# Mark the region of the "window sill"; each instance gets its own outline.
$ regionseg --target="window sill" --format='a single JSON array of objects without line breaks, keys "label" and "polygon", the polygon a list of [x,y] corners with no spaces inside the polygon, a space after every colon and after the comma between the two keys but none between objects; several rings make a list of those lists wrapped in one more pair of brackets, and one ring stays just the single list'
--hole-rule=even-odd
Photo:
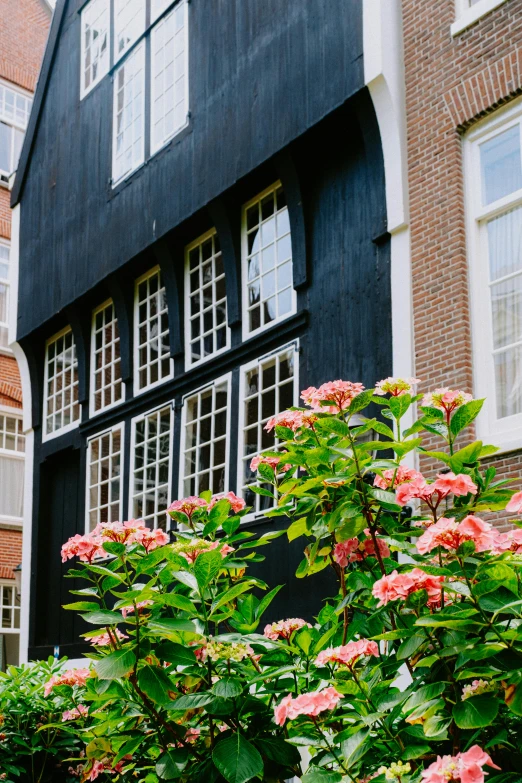
[{"label": "window sill", "polygon": [[10,348],[6,347],[0,346],[0,355],[4,355],[7,356],[15,358],[14,357],[14,353]]},{"label": "window sill", "polygon": [[0,518],[0,530],[8,530],[21,531],[23,527],[23,520],[9,520]]},{"label": "window sill", "polygon": [[465,30],[476,23],[481,18],[507,1],[508,0],[480,0],[482,1],[463,12],[455,22],[451,26],[451,35],[454,37],[458,35]]}]

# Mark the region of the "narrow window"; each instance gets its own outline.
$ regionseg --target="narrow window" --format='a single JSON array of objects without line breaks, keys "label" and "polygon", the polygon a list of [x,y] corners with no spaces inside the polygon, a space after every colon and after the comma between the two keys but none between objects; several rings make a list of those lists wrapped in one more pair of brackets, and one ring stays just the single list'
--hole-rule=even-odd
[{"label": "narrow window", "polygon": [[173,0],[151,0],[151,21],[154,22],[173,2]]},{"label": "narrow window", "polygon": [[107,73],[109,68],[109,33],[110,5],[109,0],[91,0],[81,12],[81,60],[82,64],[81,85],[81,95],[82,99]]},{"label": "narrow window", "polygon": [[199,495],[202,491],[210,489],[215,494],[227,490],[228,470],[229,395],[229,376],[218,380],[206,387],[186,397],[183,405],[182,466],[179,490],[182,496]]},{"label": "narrow window", "polygon": [[98,523],[122,521],[122,477],[123,424],[119,424],[109,431],[91,438],[88,442],[87,467],[87,530],[92,531]]},{"label": "narrow window", "polygon": [[166,511],[169,503],[169,494],[171,463],[171,446],[173,434],[173,409],[171,404],[160,409],[144,415],[133,420],[132,467],[132,475],[130,505],[130,517],[138,519],[144,519],[150,527],[166,529],[167,525]]},{"label": "narrow window", "polygon": [[0,241],[0,346],[6,348],[8,345],[9,293],[9,263],[10,249],[8,245]]},{"label": "narrow window", "polygon": [[23,425],[21,417],[1,412],[0,417],[0,519],[5,521],[22,522],[23,512],[24,468],[25,437],[23,433]]},{"label": "narrow window", "polygon": [[0,181],[7,183],[11,174],[17,169],[19,158],[32,104],[32,99],[23,93],[13,89],[0,82]]},{"label": "narrow window", "polygon": [[219,353],[229,347],[230,334],[227,324],[227,305],[224,267],[217,233],[213,230],[186,247],[185,258],[186,360],[188,366],[193,366],[206,359]]},{"label": "narrow window", "polygon": [[186,32],[187,18],[187,3],[183,0],[152,29],[151,37],[151,153],[155,152],[174,136],[176,132],[186,125],[188,108],[188,78]]},{"label": "narrow window", "polygon": [[166,293],[160,270],[156,268],[137,281],[136,287],[135,310],[135,357],[136,389],[141,391],[154,386],[168,378],[172,377],[173,371],[173,363],[170,357],[170,347]]},{"label": "narrow window", "polygon": [[113,185],[117,183],[144,162],[144,115],[145,47],[142,42],[129,56],[115,73],[114,80],[113,137]]},{"label": "narrow window", "polygon": [[93,312],[91,359],[91,413],[94,414],[113,406],[123,400],[124,390],[121,374],[120,341],[118,323],[113,302],[111,301],[104,304]]},{"label": "narrow window", "polygon": [[114,7],[115,32],[114,39],[114,59],[116,61],[126,52],[145,30],[145,0],[115,0]]},{"label": "narrow window", "polygon": [[78,365],[74,340],[71,328],[67,328],[48,341],[46,346],[45,381],[44,436],[56,435],[77,425],[80,418],[80,405],[78,399]]},{"label": "narrow window", "polygon": [[273,354],[258,360],[241,368],[240,436],[239,451],[238,483],[240,491],[247,504],[253,507],[252,513],[260,513],[273,505],[271,498],[259,495],[247,489],[248,485],[256,483],[256,473],[250,470],[250,464],[254,456],[264,451],[277,449],[277,443],[273,432],[269,433],[265,430],[265,425],[270,418],[298,403],[297,349],[295,345],[291,345]]},{"label": "narrow window", "polygon": [[20,627],[20,600],[17,598],[15,584],[6,582],[0,582],[0,604],[1,620],[0,629],[3,633],[11,631],[18,631]]}]

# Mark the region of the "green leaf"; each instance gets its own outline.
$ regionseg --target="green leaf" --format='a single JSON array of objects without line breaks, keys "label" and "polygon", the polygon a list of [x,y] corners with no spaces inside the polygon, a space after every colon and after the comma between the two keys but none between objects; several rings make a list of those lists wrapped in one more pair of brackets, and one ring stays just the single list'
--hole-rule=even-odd
[{"label": "green leaf", "polygon": [[343,437],[349,436],[350,428],[346,422],[336,417],[329,417],[318,420],[317,424],[318,428],[327,432],[331,432]]},{"label": "green leaf", "polygon": [[478,400],[472,400],[457,408],[452,417],[450,424],[451,433],[455,436],[457,435],[475,419],[483,406],[484,400],[480,399]]},{"label": "green leaf", "polygon": [[159,634],[170,635],[182,633],[197,633],[195,624],[188,620],[165,619],[163,620],[158,620],[150,621],[147,626],[147,629],[157,635]]},{"label": "green leaf", "polygon": [[182,773],[188,762],[189,756],[188,751],[184,748],[170,749],[165,753],[161,757],[156,764],[155,770],[158,777],[162,780],[174,780],[181,777]]},{"label": "green leaf", "polygon": [[228,517],[231,507],[230,501],[225,498],[222,498],[213,506],[209,513],[209,520],[215,528],[219,527]]},{"label": "green leaf", "polygon": [[128,674],[132,669],[135,663],[136,658],[134,652],[128,649],[120,649],[97,661],[94,667],[100,679],[105,680],[119,679]]},{"label": "green leaf", "polygon": [[353,398],[348,409],[349,414],[357,413],[367,407],[371,402],[373,398],[374,394],[374,388],[362,392]]},{"label": "green leaf", "polygon": [[342,777],[340,773],[322,768],[321,767],[311,766],[301,779],[303,783],[340,783]]},{"label": "green leaf", "polygon": [[440,682],[427,685],[418,689],[407,701],[403,706],[403,711],[406,713],[411,712],[414,708],[439,696],[442,694],[446,687],[446,682]]},{"label": "green leaf", "polygon": [[204,707],[214,701],[215,696],[211,693],[207,692],[190,694],[181,696],[169,705],[169,709],[180,711],[195,710]]},{"label": "green leaf", "polygon": [[221,698],[230,699],[235,698],[243,693],[243,687],[239,679],[232,677],[224,677],[215,683],[212,688],[212,693]]},{"label": "green leaf", "polygon": [[499,700],[490,694],[483,694],[465,700],[456,704],[453,709],[453,717],[458,727],[462,729],[476,729],[488,726],[495,720],[499,710]]},{"label": "green leaf", "polygon": [[470,466],[475,464],[480,457],[482,449],[482,441],[475,441],[456,452],[450,459],[450,466],[455,474],[459,474],[465,466]]},{"label": "green leaf", "polygon": [[224,593],[212,604],[211,611],[211,615],[222,606],[236,599],[238,596],[252,588],[253,582],[247,579],[246,581],[236,584]]},{"label": "green leaf", "polygon": [[[86,601],[82,602],[76,602],[64,605],[62,608],[66,610],[72,610],[82,612],[97,612],[99,609],[99,604],[93,602],[89,602]],[[121,620],[121,614],[120,617]]]},{"label": "green leaf", "polygon": [[156,601],[166,606],[170,606],[191,614],[192,615],[197,615],[198,611],[193,602],[185,596],[175,593],[167,593],[160,596],[155,596]]},{"label": "green leaf", "polygon": [[223,740],[216,745],[212,754],[213,761],[218,770],[228,783],[245,783],[255,777],[262,777],[264,769],[263,760],[258,750],[245,738],[241,734],[237,733],[232,736]]},{"label": "green leaf", "polygon": [[306,535],[308,531],[307,524],[307,520],[305,516],[303,518],[295,520],[289,527],[287,530],[287,534],[289,542],[293,541],[303,535]]},{"label": "green leaf", "polygon": [[123,622],[123,618],[120,612],[106,611],[100,610],[95,612],[91,612],[81,616],[85,621],[91,624],[98,625],[114,625]]},{"label": "green leaf", "polygon": [[283,739],[275,738],[261,738],[254,741],[257,747],[265,757],[283,766],[292,767],[296,766],[300,760],[300,755],[297,749]]},{"label": "green leaf", "polygon": [[401,643],[397,651],[397,660],[404,660],[412,656],[426,641],[426,637],[422,635],[414,635],[407,639]]},{"label": "green leaf", "polygon": [[363,757],[363,756],[370,747],[366,744],[370,733],[370,729],[362,729],[349,737],[342,742],[341,749],[347,767],[349,768]]},{"label": "green leaf", "polygon": [[170,641],[164,641],[157,646],[155,650],[156,655],[160,660],[165,661],[174,665],[181,665],[185,666],[189,665],[193,665],[197,663],[196,657],[193,651],[185,645]]},{"label": "green leaf", "polygon": [[186,586],[196,591],[197,591],[198,587],[198,583],[194,575],[186,571],[173,571],[172,574],[173,577]]},{"label": "green leaf", "polygon": [[117,542],[108,541],[103,543],[103,549],[110,554],[118,556],[126,553],[126,548],[125,544]]},{"label": "green leaf", "polygon": [[[124,582],[124,576],[113,572],[110,568],[92,564],[88,564],[88,570],[101,575],[109,577],[115,579],[119,582]],[[115,565],[116,565],[116,561],[113,561]]]},{"label": "green leaf", "polygon": [[175,695],[174,685],[168,675],[162,667],[146,665],[138,670],[138,684],[140,688],[154,703],[162,705],[170,703]]},{"label": "green leaf", "polygon": [[407,394],[395,397],[392,397],[388,400],[390,409],[394,417],[398,419],[402,418],[409,408],[411,404],[412,400],[411,395]]},{"label": "green leaf", "polygon": [[223,559],[221,553],[216,550],[212,550],[199,555],[196,560],[194,566],[194,572],[200,589],[205,589],[218,574],[222,566]]}]

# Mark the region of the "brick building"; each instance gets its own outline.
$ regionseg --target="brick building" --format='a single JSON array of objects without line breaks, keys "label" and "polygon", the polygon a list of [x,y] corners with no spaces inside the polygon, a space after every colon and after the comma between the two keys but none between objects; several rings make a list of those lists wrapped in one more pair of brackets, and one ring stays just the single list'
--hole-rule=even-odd
[{"label": "brick building", "polygon": [[522,0],[402,0],[405,79],[405,112],[407,128],[415,375],[423,380],[422,391],[439,386],[461,388],[487,400],[476,425],[476,438],[501,447],[493,463],[502,477],[522,474],[522,234]]},{"label": "brick building", "polygon": [[10,297],[9,274],[11,243],[10,183],[17,166],[19,154],[31,107],[47,36],[51,15],[51,6],[44,0],[0,0],[0,614],[0,666],[18,661],[20,615],[19,608],[20,597],[16,587],[13,569],[22,562],[23,479],[25,441],[22,422],[22,392],[18,365],[12,350],[8,346],[9,301]]}]

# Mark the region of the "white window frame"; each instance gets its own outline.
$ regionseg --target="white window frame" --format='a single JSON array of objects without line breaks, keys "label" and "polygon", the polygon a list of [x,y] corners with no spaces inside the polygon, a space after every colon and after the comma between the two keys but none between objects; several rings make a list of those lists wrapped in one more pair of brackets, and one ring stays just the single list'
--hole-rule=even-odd
[{"label": "white window frame", "polygon": [[[247,220],[247,210],[254,204],[260,201],[283,185],[279,179],[243,205],[241,212],[241,277],[242,299],[242,318],[243,324],[242,329],[243,341],[251,338],[269,329],[293,316],[297,310],[297,297],[294,285],[294,263],[291,225],[290,229],[290,240],[292,251],[291,261],[292,269],[292,280],[291,291],[292,305],[290,311],[266,324],[261,324],[256,330],[249,330],[248,285],[248,247]],[[262,300],[259,307],[263,307]]]},{"label": "white window frame", "polygon": [[[224,270],[226,318],[225,323],[226,338],[225,345],[214,352],[195,361],[192,361],[191,334],[191,324],[192,320],[190,310],[190,252],[194,249],[213,237],[218,237],[217,230],[213,228],[185,247],[184,294],[185,320],[185,369],[188,370],[205,363],[226,351],[230,349],[231,331],[228,325],[228,300],[226,288],[226,270]],[[213,301],[212,310],[214,312],[216,306]],[[220,249],[221,255],[223,259],[223,253]],[[211,333],[214,334],[215,330],[214,328]]]},{"label": "white window frame", "polygon": [[118,30],[117,26],[118,8],[118,3],[125,3],[127,0],[114,0],[113,17],[113,50],[114,64],[118,63],[140,38],[146,31],[146,22],[147,0],[130,0],[132,3],[141,2],[144,8],[140,12],[142,18],[139,30],[136,33],[134,38],[130,40],[122,50],[118,52]]},{"label": "white window frame", "polygon": [[[169,356],[169,363],[170,371],[168,375],[140,388],[139,383],[139,373],[140,369],[139,362],[139,304],[138,295],[139,285],[147,279],[162,271],[158,264],[135,281],[134,302],[134,322],[133,327],[134,347],[133,351],[134,355],[134,396],[142,394],[170,380],[174,377],[174,362],[171,356]],[[167,287],[165,281],[163,280],[163,287]],[[168,316],[168,303],[167,305],[167,318]],[[169,335],[169,345],[170,343],[170,333]]]},{"label": "white window frame", "polygon": [[[20,595],[17,596],[17,592],[15,580],[0,579],[0,635],[7,634],[20,635],[20,626],[21,608]],[[16,614],[15,613],[18,609],[18,618],[19,622],[18,626],[15,625],[10,628],[6,628],[2,627],[2,620],[1,613],[4,608],[10,608],[12,611],[12,622],[14,622]],[[9,607],[3,607],[3,589],[5,586],[13,589],[13,599],[14,603]],[[18,599],[18,606],[16,603]]]},{"label": "white window frame", "polygon": [[[169,445],[168,468],[168,482],[167,509],[171,502],[173,466],[173,450],[175,419],[174,400],[154,407],[142,414],[136,416],[131,419],[131,450],[130,448],[131,458],[129,473],[128,518],[131,519],[134,517],[133,505],[135,496],[135,476],[134,457],[136,449],[136,429],[138,422],[145,420],[150,416],[164,409],[170,408],[170,430]],[[166,522],[166,531],[171,530],[171,525],[170,518],[165,510]],[[144,495],[146,494],[143,490],[140,494]]]},{"label": "white window frame", "polygon": [[[172,139],[188,126],[190,113],[189,102],[189,7],[188,0],[180,0],[151,28],[150,35],[150,55],[151,59],[150,70],[150,155],[151,157],[172,141]],[[175,13],[181,4],[184,8],[184,28],[183,32],[184,38],[184,95],[185,117],[184,122],[173,130],[172,134],[164,137],[162,141],[156,144],[154,142],[154,130],[156,117],[155,112],[156,98],[154,73],[153,68],[154,46],[154,40],[158,26]],[[163,8],[152,21],[159,18],[162,14],[164,9]]]},{"label": "white window frame", "polygon": [[[185,453],[187,418],[187,403],[189,399],[213,387],[226,383],[227,387],[226,432],[225,437],[225,456],[224,491],[225,494],[229,489],[230,443],[231,413],[232,375],[230,372],[184,395],[182,399],[182,411],[180,445],[180,456],[178,476],[178,495],[180,498],[185,496],[184,486],[185,478]],[[196,471],[196,476],[199,472],[200,471]],[[210,468],[210,474],[213,468]]]},{"label": "white window frame", "polygon": [[[96,0],[91,0],[82,8],[81,15],[81,56],[80,79],[80,100],[90,93],[99,82],[109,73],[110,64],[111,32],[111,7],[110,0],[98,0],[105,5],[105,11],[107,18],[107,44],[103,61],[99,59],[98,64],[103,63],[103,67],[99,67],[96,79],[91,82],[88,87],[85,87],[85,72],[86,74],[85,61],[86,50],[85,47],[85,16]],[[92,68],[92,64],[88,68]]]},{"label": "white window frame", "polygon": [[[44,380],[43,407],[42,430],[42,442],[44,442],[60,436],[74,429],[78,428],[82,417],[82,404],[78,399],[79,415],[77,419],[64,426],[59,429],[52,432],[47,432],[47,405],[48,399],[47,395],[48,385],[48,349],[50,345],[61,337],[70,332],[72,335],[72,341],[76,351],[76,346],[73,332],[71,327],[67,326],[47,340],[45,344],[45,357]],[[76,355],[76,365],[79,370],[79,364],[77,354]]]},{"label": "white window frame", "polygon": [[496,445],[504,452],[520,448],[522,441],[522,413],[499,419],[497,415],[495,377],[493,355],[493,329],[489,288],[489,264],[487,240],[485,236],[487,220],[522,205],[522,188],[486,206],[482,206],[482,191],[480,149],[479,145],[514,126],[520,125],[522,151],[522,99],[518,99],[507,108],[498,110],[494,115],[478,124],[463,140],[466,220],[473,356],[474,396],[478,398],[486,398],[483,408],[476,421],[477,438]]},{"label": "white window frame", "polygon": [[[261,364],[265,360],[289,350],[293,350],[294,356],[293,399],[293,406],[297,406],[299,402],[300,385],[299,380],[299,340],[294,340],[271,351],[251,361],[240,366],[239,399],[238,432],[237,492],[239,497],[243,497],[243,468],[244,456],[243,452],[244,444],[245,412],[245,379],[248,372]],[[253,510],[243,517],[242,522],[262,518],[266,511],[257,511]],[[250,461],[257,455],[270,450],[278,450],[275,441],[273,449],[263,449],[248,456]]]},{"label": "white window frame", "polygon": [[[25,135],[33,101],[33,94],[17,86],[0,78],[0,86],[15,94],[20,96],[29,101],[29,110],[27,114],[27,120],[25,124],[16,120],[16,109],[13,118],[4,115],[0,110],[0,122],[20,131]],[[0,181],[6,185],[8,184],[8,179],[16,170],[18,162],[14,163],[14,134],[11,139],[11,158],[13,170],[9,172],[0,171]]]},{"label": "white window frame", "polygon": [[[8,239],[0,237],[0,246],[6,247],[8,251],[8,257],[7,261],[8,269],[8,274],[7,278],[0,278],[0,285],[4,285],[6,288],[6,322],[0,322],[0,327],[5,327],[7,336],[9,340],[9,324],[10,302],[10,297],[11,289],[10,285],[11,263],[11,245]],[[5,353],[12,356],[12,350],[9,345],[3,346],[0,345],[0,354]]]},{"label": "white window frame", "polygon": [[[4,448],[0,448],[0,456],[20,461],[25,463],[25,433],[23,433],[24,441],[24,451],[15,450]],[[0,415],[13,418],[23,422],[23,413],[22,409],[0,404]],[[3,522],[16,525],[21,527],[23,523],[23,516],[19,517],[8,515],[0,514],[0,522]],[[2,632],[0,628],[0,633]]]},{"label": "white window frame", "polygon": [[[90,480],[91,456],[91,450],[93,441],[101,439],[105,435],[120,431],[120,469],[119,482],[120,486],[119,497],[119,519],[116,521],[123,521],[123,501],[124,479],[125,428],[124,423],[121,422],[90,437],[87,441],[86,466],[85,501],[85,534],[91,533],[90,520],[90,513],[92,509],[90,507],[90,491],[91,487]],[[95,508],[99,514],[100,505]],[[109,479],[109,485],[115,479]],[[109,501],[108,506],[110,510],[111,503]],[[113,458],[111,453],[108,458]],[[96,482],[98,487],[100,482]]]},{"label": "white window frame", "polygon": [[[125,401],[125,394],[126,390],[125,385],[120,372],[120,379],[122,392],[121,399],[116,400],[108,405],[101,407],[95,411],[95,369],[96,347],[95,340],[96,330],[95,326],[96,320],[96,316],[107,308],[112,304],[114,315],[114,321],[118,330],[118,339],[117,341],[120,345],[120,356],[119,361],[121,369],[121,339],[119,335],[119,328],[118,319],[114,302],[111,298],[99,305],[92,313],[91,326],[91,348],[90,387],[89,404],[91,417],[99,415],[119,405]],[[110,366],[112,375],[116,362],[112,361],[109,365],[103,365],[103,371]],[[111,383],[111,388],[115,386],[113,379]],[[105,341],[103,343],[103,350],[106,346]]]},{"label": "white window frame", "polygon": [[468,0],[455,0],[455,20],[451,26],[451,35],[456,36],[472,25],[482,17],[506,2],[508,0],[480,0],[471,6]]},{"label": "white window frame", "polygon": [[[142,41],[130,51],[128,57],[121,61],[114,72],[113,81],[112,144],[112,188],[123,182],[144,164],[145,160],[145,133],[146,125],[145,120],[147,111],[146,102],[146,74],[145,41]],[[125,173],[115,177],[117,153],[117,138],[118,134],[117,123],[117,113],[118,89],[117,87],[118,75],[121,69],[126,67],[131,58],[136,58],[141,59],[142,90],[141,143],[140,154],[138,160],[134,162],[131,168]]]}]

